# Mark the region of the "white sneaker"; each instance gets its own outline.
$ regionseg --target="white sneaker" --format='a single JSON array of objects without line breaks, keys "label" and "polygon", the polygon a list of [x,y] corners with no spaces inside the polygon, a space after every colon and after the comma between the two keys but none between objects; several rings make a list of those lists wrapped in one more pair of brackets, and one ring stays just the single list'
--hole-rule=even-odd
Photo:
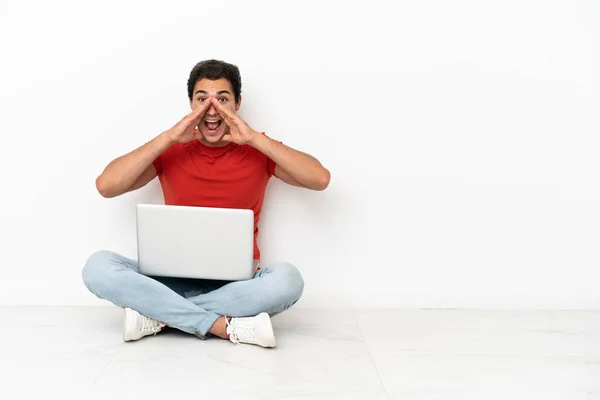
[{"label": "white sneaker", "polygon": [[137,340],[148,335],[154,335],[162,330],[167,325],[160,322],[144,316],[134,310],[129,308],[125,308],[125,313],[123,337],[123,341],[128,341]]},{"label": "white sneaker", "polygon": [[234,343],[240,343],[255,344],[264,347],[275,347],[276,343],[271,321],[268,313],[263,312],[253,317],[240,317],[236,318],[232,317],[230,322],[226,317],[227,327],[226,332],[229,336],[230,341]]}]

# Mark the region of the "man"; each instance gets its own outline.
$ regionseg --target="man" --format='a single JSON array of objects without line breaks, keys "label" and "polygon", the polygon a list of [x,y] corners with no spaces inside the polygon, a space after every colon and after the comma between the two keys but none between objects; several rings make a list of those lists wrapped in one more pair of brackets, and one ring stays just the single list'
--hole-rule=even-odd
[{"label": "man", "polygon": [[[174,126],[137,149],[110,162],[95,183],[101,196],[111,198],[142,187],[158,176],[164,193],[165,205],[176,205],[250,209],[254,210],[254,259],[260,260],[260,252],[256,244],[258,224],[268,179],[274,176],[289,184],[315,190],[323,190],[329,185],[330,173],[314,157],[293,149],[254,130],[236,114],[242,103],[240,73],[235,65],[215,60],[199,62],[192,70],[188,82],[188,95],[192,111]],[[275,340],[270,318],[294,305],[303,293],[304,282],[298,270],[292,264],[282,263],[257,268],[253,279],[233,282],[207,280],[149,277],[140,274],[137,262],[110,251],[99,251],[90,256],[82,270],[83,281],[92,293],[125,309],[124,341],[134,340],[157,333],[167,325],[192,334],[202,339],[212,335],[238,343],[256,344],[265,347],[275,347]]]}]

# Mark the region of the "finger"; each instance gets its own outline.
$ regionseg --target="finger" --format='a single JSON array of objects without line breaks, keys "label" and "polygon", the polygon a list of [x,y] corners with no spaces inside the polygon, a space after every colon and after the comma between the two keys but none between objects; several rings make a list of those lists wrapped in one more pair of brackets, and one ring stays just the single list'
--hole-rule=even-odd
[{"label": "finger", "polygon": [[205,101],[201,107],[199,107],[198,115],[197,117],[198,121],[202,119],[202,118],[208,110],[209,109],[211,105],[209,101]]},{"label": "finger", "polygon": [[232,122],[237,122],[235,118],[236,116],[224,107],[214,98],[211,98],[212,101],[216,108],[218,113],[225,119],[229,119]]},{"label": "finger", "polygon": [[200,121],[210,106],[210,102],[206,100],[201,106],[194,109],[189,115],[190,119],[196,126]]},{"label": "finger", "polygon": [[236,128],[237,126],[227,118],[223,118],[224,123],[230,128]]},{"label": "finger", "polygon": [[203,110],[203,108],[206,106],[203,104],[199,107],[197,107],[192,110],[187,116],[188,117],[191,119],[196,119],[198,116]]},{"label": "finger", "polygon": [[236,122],[236,121],[231,119],[226,113],[225,115],[224,108],[217,102],[215,103],[215,107],[218,113],[221,117],[225,123],[225,124],[231,128],[233,128],[237,127]]}]

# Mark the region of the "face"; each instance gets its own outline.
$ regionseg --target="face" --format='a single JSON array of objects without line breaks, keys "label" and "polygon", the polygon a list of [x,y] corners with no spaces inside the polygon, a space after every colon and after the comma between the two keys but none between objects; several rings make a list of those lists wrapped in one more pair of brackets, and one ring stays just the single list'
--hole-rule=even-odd
[{"label": "face", "polygon": [[[225,108],[234,113],[238,111],[241,103],[241,99],[236,105],[234,94],[230,82],[224,78],[216,80],[201,79],[194,85],[193,96],[190,105],[193,110],[201,106],[212,97],[216,98],[221,104]],[[198,126],[202,137],[201,142],[208,146],[217,147],[226,145],[228,143],[222,141],[223,136],[229,131],[229,128],[219,114],[214,105],[211,105],[204,115]]]}]

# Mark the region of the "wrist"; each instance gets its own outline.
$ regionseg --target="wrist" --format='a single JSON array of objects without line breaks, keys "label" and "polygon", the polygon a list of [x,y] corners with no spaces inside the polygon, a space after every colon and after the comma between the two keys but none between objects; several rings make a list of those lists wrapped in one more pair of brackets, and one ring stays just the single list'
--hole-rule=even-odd
[{"label": "wrist", "polygon": [[259,132],[252,130],[250,130],[249,140],[247,140],[245,144],[252,146],[254,145],[254,144],[261,135]]},{"label": "wrist", "polygon": [[155,139],[159,146],[166,150],[168,148],[175,144],[176,142],[177,141],[173,140],[171,132],[167,130],[158,135]]},{"label": "wrist", "polygon": [[249,143],[251,146],[264,153],[265,149],[269,146],[269,142],[272,140],[263,132],[258,132],[254,131],[253,137],[251,142]]},{"label": "wrist", "polygon": [[173,136],[171,131],[167,129],[167,131],[162,132],[157,138],[159,141],[169,147],[177,142],[171,137]]}]

